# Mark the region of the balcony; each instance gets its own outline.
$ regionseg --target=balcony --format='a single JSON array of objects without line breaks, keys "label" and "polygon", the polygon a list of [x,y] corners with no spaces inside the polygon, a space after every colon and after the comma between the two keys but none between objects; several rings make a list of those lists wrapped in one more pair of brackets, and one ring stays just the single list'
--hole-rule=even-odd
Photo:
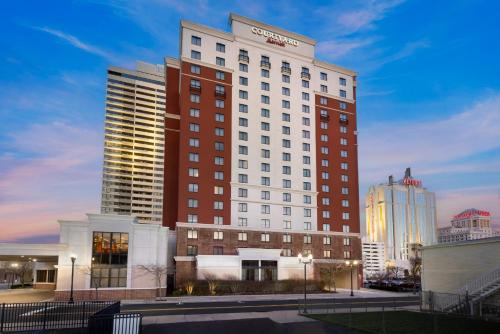
[{"label": "balcony", "polygon": [[283,66],[281,67],[281,71],[283,74],[287,74],[290,75],[291,73],[291,68],[287,66]]},{"label": "balcony", "polygon": [[309,72],[301,72],[301,78],[305,79],[310,80],[311,75],[310,74]]},{"label": "balcony", "polygon": [[215,97],[221,98],[225,99],[226,97],[226,92],[224,91],[217,91],[216,89],[214,96],[215,94]]},{"label": "balcony", "polygon": [[327,121],[327,123],[330,119],[330,116],[328,115],[320,115],[320,120],[323,121]]},{"label": "balcony", "polygon": [[240,62],[250,63],[249,62],[249,57],[248,55],[240,54],[239,53],[238,60]]},{"label": "balcony", "polygon": [[269,61],[261,60],[260,64],[261,66],[261,67],[269,69],[271,68],[271,63]]},{"label": "balcony", "polygon": [[193,92],[201,93],[201,86],[195,85],[190,85],[190,91]]},{"label": "balcony", "polygon": [[339,121],[341,124],[347,125],[349,123],[347,118],[340,118]]}]

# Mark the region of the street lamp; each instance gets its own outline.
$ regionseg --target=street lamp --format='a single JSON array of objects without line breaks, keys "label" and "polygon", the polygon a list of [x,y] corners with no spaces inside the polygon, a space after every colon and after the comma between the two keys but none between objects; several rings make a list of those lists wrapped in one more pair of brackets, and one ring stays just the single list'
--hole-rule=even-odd
[{"label": "street lamp", "polygon": [[306,276],[307,272],[306,271],[307,265],[312,263],[313,259],[312,253],[311,255],[310,253],[307,257],[303,257],[301,253],[298,254],[298,262],[304,264],[304,313],[307,313],[307,280]]},{"label": "street lamp", "polygon": [[71,275],[71,286],[69,302],[71,304],[75,303],[74,302],[73,295],[73,291],[74,273],[74,265],[77,257],[75,256],[77,255],[71,255],[70,259],[71,259],[72,264]]},{"label": "street lamp", "polygon": [[357,266],[358,265],[358,261],[357,260],[351,261],[347,260],[346,262],[345,260],[345,264],[350,267],[350,273],[351,285],[351,289],[350,296],[354,296],[353,289],[353,266]]}]

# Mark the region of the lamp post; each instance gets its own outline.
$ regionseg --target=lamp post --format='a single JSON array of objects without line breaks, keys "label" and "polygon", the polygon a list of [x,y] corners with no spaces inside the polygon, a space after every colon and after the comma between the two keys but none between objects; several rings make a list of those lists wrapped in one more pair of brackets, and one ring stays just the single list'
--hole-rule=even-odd
[{"label": "lamp post", "polygon": [[313,259],[312,254],[310,254],[306,257],[303,257],[301,253],[299,253],[298,256],[299,263],[305,264],[304,265],[304,313],[307,313],[307,270],[306,272],[307,265],[312,263]]},{"label": "lamp post", "polygon": [[76,255],[72,255],[70,258],[72,263],[71,276],[71,285],[70,294],[69,303],[72,304],[74,303],[73,292],[74,274],[74,267],[76,259],[77,258]]},{"label": "lamp post", "polygon": [[353,266],[357,266],[358,265],[358,261],[357,260],[351,261],[347,260],[345,263],[346,265],[350,267],[350,271],[351,289],[350,296],[354,296],[353,289]]}]

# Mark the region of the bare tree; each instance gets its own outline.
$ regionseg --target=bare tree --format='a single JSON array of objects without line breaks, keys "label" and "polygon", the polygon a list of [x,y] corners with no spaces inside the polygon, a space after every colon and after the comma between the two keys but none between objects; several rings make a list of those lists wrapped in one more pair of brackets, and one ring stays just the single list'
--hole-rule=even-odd
[{"label": "bare tree", "polygon": [[387,274],[388,278],[396,278],[400,275],[398,274],[404,269],[398,266],[392,265],[387,267]]},{"label": "bare tree", "polygon": [[157,292],[157,297],[161,297],[161,282],[166,278],[167,272],[167,266],[163,265],[149,264],[151,265],[139,265],[138,268],[146,273],[147,273],[154,276],[156,284]]},{"label": "bare tree", "polygon": [[413,283],[413,287],[415,291],[416,289],[416,284],[420,282],[421,278],[421,270],[422,262],[421,258],[417,255],[416,257],[413,257],[409,259],[410,265],[409,276]]},{"label": "bare tree", "polygon": [[232,293],[235,294],[239,292],[241,287],[241,282],[236,275],[234,275],[228,274],[223,278],[229,282],[229,286]]},{"label": "bare tree", "polygon": [[100,287],[100,278],[96,275],[92,275],[92,268],[91,266],[87,266],[83,268],[81,268],[81,272],[84,274],[90,276],[91,286],[95,288],[95,299],[97,302],[98,298],[98,290]]},{"label": "bare tree", "polygon": [[216,293],[216,289],[218,284],[216,275],[215,275],[211,273],[206,273],[205,272],[204,277],[208,284],[210,294],[213,295],[217,294]]},{"label": "bare tree", "polygon": [[337,272],[341,272],[345,270],[344,266],[340,264],[329,264],[328,266],[320,268],[320,277],[324,284],[326,289],[331,292],[333,287],[333,291],[336,292],[336,286],[335,275]]},{"label": "bare tree", "polygon": [[25,281],[25,277],[27,273],[33,270],[33,263],[31,262],[22,262],[20,263],[15,263],[11,264],[8,270],[14,277],[18,277],[20,280],[21,285],[24,289]]}]

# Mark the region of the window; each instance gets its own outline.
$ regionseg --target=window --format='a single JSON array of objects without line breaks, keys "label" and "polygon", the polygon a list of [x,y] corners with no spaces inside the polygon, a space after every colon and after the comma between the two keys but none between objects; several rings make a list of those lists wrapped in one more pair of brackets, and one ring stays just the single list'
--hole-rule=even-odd
[{"label": "window", "polygon": [[261,76],[267,78],[269,78],[269,70],[263,69],[261,69]]},{"label": "window", "polygon": [[328,89],[326,85],[321,85],[320,88],[321,92],[326,93],[328,93]]},{"label": "window", "polygon": [[225,87],[222,85],[216,85],[215,87],[215,91],[217,95],[224,95],[225,93]]},{"label": "window", "polygon": [[346,175],[341,175],[341,181],[344,182],[348,182],[348,176]]},{"label": "window", "polygon": [[330,205],[330,198],[328,197],[323,197],[322,200],[322,204],[325,205]]},{"label": "window", "polygon": [[282,121],[289,122],[290,122],[290,114],[286,113],[282,113]]},{"label": "window", "polygon": [[192,147],[199,147],[199,139],[195,138],[190,138],[189,141],[189,146]]},{"label": "window", "polygon": [[270,131],[270,123],[265,122],[261,122],[261,130],[266,131]]},{"label": "window", "polygon": [[270,158],[270,150],[265,149],[261,149],[261,157],[264,158]]},{"label": "window", "polygon": [[331,245],[331,237],[329,236],[324,236],[323,239],[323,244],[326,245]]},{"label": "window", "polygon": [[244,86],[248,86],[248,78],[240,76],[239,79],[239,84]]},{"label": "window", "polygon": [[302,117],[302,124],[306,126],[310,126],[310,119],[306,117]]},{"label": "window", "polygon": [[248,161],[246,160],[238,160],[238,167],[242,169],[248,169]]},{"label": "window", "polygon": [[331,256],[331,250],[324,250],[323,253],[323,257],[326,258],[330,258]]},{"label": "window", "polygon": [[248,65],[246,64],[240,63],[239,66],[239,70],[242,72],[248,72]]},{"label": "window", "polygon": [[347,127],[345,126],[340,126],[340,132],[343,133],[347,133]]},{"label": "window", "polygon": [[261,116],[264,117],[268,118],[270,117],[270,113],[269,109],[263,109],[265,108],[261,109]]},{"label": "window", "polygon": [[224,173],[221,171],[215,171],[214,174],[214,178],[217,180],[223,180],[224,178]]},{"label": "window", "polygon": [[342,162],[341,165],[341,169],[346,170],[348,169],[348,164],[344,162]]},{"label": "window", "polygon": [[221,216],[214,216],[213,221],[214,224],[217,225],[223,225],[223,220],[225,219]]},{"label": "window", "polygon": [[239,90],[239,98],[244,99],[248,99],[248,92],[243,90]]},{"label": "window", "polygon": [[223,240],[223,232],[221,231],[214,231],[213,234],[213,239],[216,240]]},{"label": "window", "polygon": [[320,128],[323,129],[328,129],[328,123],[326,122],[320,122]]},{"label": "window", "polygon": [[327,172],[322,172],[322,179],[325,180],[329,179],[329,173]]},{"label": "window", "polygon": [[327,193],[331,191],[330,190],[329,185],[323,184],[322,187],[322,191]]},{"label": "window", "polygon": [[327,79],[327,73],[321,72],[320,75],[320,79],[326,81]]},{"label": "window", "polygon": [[346,79],[341,77],[339,79],[339,85],[344,86],[346,86]]},{"label": "window", "polygon": [[311,162],[311,160],[309,156],[303,156],[303,164],[308,164],[308,166]]},{"label": "window", "polygon": [[197,177],[199,176],[199,172],[198,168],[189,168],[188,170],[189,176],[193,177]]},{"label": "window", "polygon": [[198,215],[194,214],[188,214],[188,223],[198,223]]},{"label": "window", "polygon": [[269,242],[270,240],[270,234],[268,233],[261,233],[261,242]]},{"label": "window", "polygon": [[262,227],[266,228],[270,228],[270,219],[261,219],[261,223]]},{"label": "window", "polygon": [[282,181],[283,185],[282,183],[283,188],[291,188],[291,180],[285,179],[283,179]]},{"label": "window", "polygon": [[329,152],[329,148],[325,146],[322,146],[321,149],[321,153],[324,154],[328,154]]},{"label": "window", "polygon": [[200,103],[200,96],[196,94],[190,94],[190,101],[193,103]]},{"label": "window", "polygon": [[343,212],[342,215],[342,219],[345,220],[349,220],[349,213],[347,212]]},{"label": "window", "polygon": [[239,183],[248,183],[248,175],[246,174],[238,174],[238,179]]},{"label": "window", "polygon": [[350,246],[351,244],[350,240],[351,242],[351,239],[349,238],[343,238],[343,245],[346,246]]},{"label": "window", "polygon": [[282,82],[285,83],[290,83],[290,76],[288,75],[283,74],[282,77]]},{"label": "window", "polygon": [[216,152],[217,151],[224,151],[224,143],[220,142],[215,142],[214,144]]},{"label": "window", "polygon": [[310,107],[307,105],[302,105],[302,112],[305,113],[310,113]]},{"label": "window", "polygon": [[309,88],[309,81],[306,80],[302,80],[302,87],[305,88]]},{"label": "window", "polygon": [[282,152],[282,160],[285,161],[291,161],[291,154],[289,153],[284,152],[283,154]]},{"label": "window", "polygon": [[330,217],[330,211],[326,210],[324,211],[322,211],[322,217],[326,219],[329,219]]},{"label": "window", "polygon": [[224,114],[216,113],[215,116],[215,121],[220,122],[224,122]]},{"label": "window", "polygon": [[282,126],[282,134],[289,135],[290,135],[290,127],[286,126]]},{"label": "window", "polygon": [[340,120],[344,122],[347,122],[348,120],[348,116],[346,114],[342,113],[340,115]]},{"label": "window", "polygon": [[216,71],[216,79],[221,80],[225,80],[225,73],[221,71]]},{"label": "window", "polygon": [[216,51],[218,52],[225,53],[225,45],[221,43],[216,43]]},{"label": "window", "polygon": [[261,95],[261,103],[268,104],[270,103],[270,99],[269,96],[263,95]]},{"label": "window", "polygon": [[303,190],[311,190],[311,183],[309,182],[303,182]]},{"label": "window", "polygon": [[349,191],[347,187],[342,187],[341,189],[341,193],[345,195],[346,195],[350,192]]},{"label": "window", "polygon": [[289,109],[290,109],[290,101],[284,100],[282,100],[282,108]]},{"label": "window", "polygon": [[262,135],[261,138],[261,144],[269,145],[270,143],[270,138],[271,137]]},{"label": "window", "polygon": [[91,268],[91,287],[126,287],[127,279],[128,245],[129,236],[128,233],[108,232],[93,232],[92,254],[93,260]]},{"label": "window", "polygon": [[285,257],[291,257],[292,255],[292,250],[290,249],[283,249],[282,252],[282,256]]},{"label": "window", "polygon": [[311,209],[309,208],[304,208],[304,217],[311,217]]},{"label": "window", "polygon": [[344,258],[346,259],[350,259],[351,257],[351,252],[349,251],[345,251],[343,252],[344,254]]},{"label": "window", "polygon": [[198,200],[194,199],[188,199],[188,207],[191,208],[197,208],[198,206]]},{"label": "window", "polygon": [[330,224],[323,224],[323,231],[330,231]]},{"label": "window", "polygon": [[238,232],[238,241],[247,241],[247,239],[248,237],[246,232]]},{"label": "window", "polygon": [[239,126],[246,127],[248,127],[248,119],[240,117],[239,120]]},{"label": "window", "polygon": [[326,167],[330,166],[329,165],[329,160],[325,159],[322,159],[321,164],[321,166]]},{"label": "window", "polygon": [[248,207],[247,203],[238,203],[238,212],[246,212],[248,211]]},{"label": "window", "polygon": [[290,148],[291,146],[291,141],[287,139],[282,139],[282,147],[286,148]]},{"label": "window", "polygon": [[286,234],[284,234],[283,237],[283,243],[291,243],[292,241],[292,235]]},{"label": "window", "polygon": [[348,233],[350,232],[350,228],[349,225],[343,225],[343,231],[344,233]]},{"label": "window", "polygon": [[345,90],[341,90],[339,91],[340,97],[345,98],[346,98],[346,91]]},{"label": "window", "polygon": [[239,112],[246,113],[248,113],[248,105],[244,104],[239,104]]},{"label": "window", "polygon": [[304,222],[304,230],[310,230],[312,229],[312,225],[311,222]]},{"label": "window", "polygon": [[283,207],[283,215],[287,216],[291,216],[291,207]]},{"label": "window", "polygon": [[188,245],[187,248],[187,256],[196,256],[198,254],[197,250],[197,246],[192,245]]},{"label": "window", "polygon": [[310,137],[310,131],[306,130],[302,130],[302,137],[306,139],[309,139]]},{"label": "window", "polygon": [[215,100],[215,106],[218,108],[224,108],[225,104],[224,100],[217,100],[219,99]]},{"label": "window", "polygon": [[328,102],[327,98],[323,97],[320,97],[320,104],[323,105],[327,105],[328,103]]},{"label": "window", "polygon": [[347,145],[347,139],[345,138],[340,138],[340,144],[343,145]]},{"label": "window", "polygon": [[198,74],[202,73],[201,72],[201,67],[197,65],[191,65],[190,69],[191,71],[191,73]]},{"label": "window", "polygon": [[268,177],[261,177],[261,185],[266,186],[270,186],[270,178]]},{"label": "window", "polygon": [[214,201],[213,209],[214,208],[216,210],[223,210],[223,202],[221,201]]},{"label": "window", "polygon": [[194,45],[201,46],[201,38],[197,36],[192,35],[191,38],[191,44]]},{"label": "window", "polygon": [[289,96],[290,96],[290,89],[286,87],[282,87],[282,95]]},{"label": "window", "polygon": [[246,132],[239,131],[239,140],[246,141],[248,141],[248,133]]},{"label": "window", "polygon": [[223,195],[224,189],[222,186],[214,186],[214,194],[217,195]]},{"label": "window", "polygon": [[301,144],[303,145],[303,151],[310,151],[310,144],[306,143]]},{"label": "window", "polygon": [[266,200],[270,200],[270,191],[261,191],[261,199]]},{"label": "window", "polygon": [[197,88],[201,88],[201,84],[199,80],[191,79],[190,82],[190,87]]},{"label": "window", "polygon": [[347,108],[347,103],[344,102],[340,102],[339,106],[341,110],[346,110]]},{"label": "window", "polygon": [[223,247],[221,246],[214,246],[213,249],[213,255],[223,255]]},{"label": "window", "polygon": [[188,229],[187,238],[190,239],[198,239],[198,232],[199,231],[195,230],[190,229],[189,231]]},{"label": "window", "polygon": [[328,135],[324,134],[323,133],[320,137],[320,140],[324,142],[327,142],[328,140]]},{"label": "window", "polygon": [[268,205],[261,205],[261,213],[264,214],[270,214],[270,206]]},{"label": "window", "polygon": [[312,242],[312,236],[310,235],[304,235],[304,244],[311,244]]},{"label": "window", "polygon": [[291,167],[289,166],[282,166],[282,174],[289,175],[291,174]]},{"label": "window", "polygon": [[309,93],[302,92],[302,99],[306,101],[309,101]]},{"label": "window", "polygon": [[216,65],[221,66],[225,66],[225,59],[221,57],[216,57]]},{"label": "window", "polygon": [[191,57],[192,59],[201,60],[201,52],[193,50],[191,50]]},{"label": "window", "polygon": [[270,90],[270,86],[269,83],[265,82],[261,82],[261,90],[268,91]]},{"label": "window", "polygon": [[189,184],[188,185],[188,192],[198,192],[198,184],[191,183]]},{"label": "window", "polygon": [[192,162],[199,162],[199,154],[197,153],[189,153],[189,161]]},{"label": "window", "polygon": [[224,128],[215,128],[214,131],[216,136],[224,136]]},{"label": "window", "polygon": [[285,220],[284,222],[283,220],[284,229],[291,229],[292,227],[291,221],[289,220]]},{"label": "window", "polygon": [[309,195],[303,195],[303,203],[306,204],[311,204],[312,202],[311,200],[311,196]]},{"label": "window", "polygon": [[[238,226],[247,226],[248,224],[248,220],[247,218],[239,217],[238,220]],[[246,232],[245,234],[245,242],[246,240]]]},{"label": "window", "polygon": [[36,282],[39,283],[55,283],[55,270],[36,270]]},{"label": "window", "polygon": [[200,110],[198,109],[191,108],[190,111],[190,116],[193,117],[199,118],[200,114]]}]

